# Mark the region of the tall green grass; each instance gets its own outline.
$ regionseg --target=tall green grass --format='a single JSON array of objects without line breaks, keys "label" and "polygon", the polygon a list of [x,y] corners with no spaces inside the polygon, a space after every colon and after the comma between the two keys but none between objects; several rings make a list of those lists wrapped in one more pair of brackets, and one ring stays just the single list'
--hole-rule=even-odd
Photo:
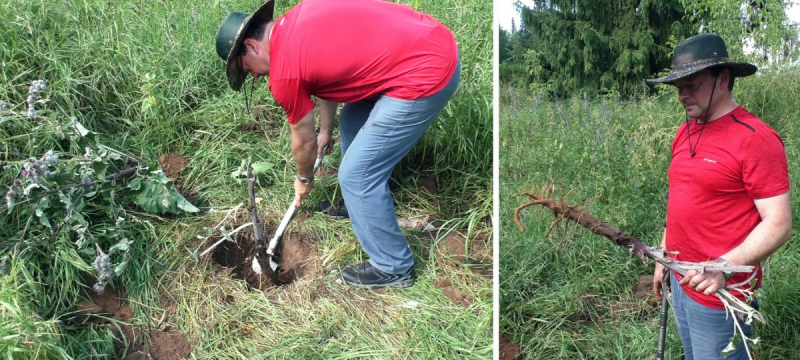
[{"label": "tall green grass", "polygon": [[[633,298],[632,290],[636,275],[652,275],[654,264],[637,261],[625,250],[575,224],[561,225],[545,236],[554,218],[551,212],[532,207],[521,212],[526,231],[521,233],[513,223],[513,210],[529,198],[514,196],[528,190],[572,205],[587,202],[581,207],[589,213],[650,245],[657,245],[661,238],[666,211],[667,173],[671,155],[670,146],[676,129],[684,120],[684,112],[672,89],[664,88],[658,96],[552,99],[550,95],[503,87],[500,91],[500,210],[500,333],[521,344],[526,359],[641,359],[656,358],[658,309]],[[766,263],[766,275],[762,301],[766,324],[757,326],[757,332],[763,342],[756,354],[763,359],[796,359],[795,351],[800,345],[796,330],[800,324],[796,311],[800,276],[795,270],[800,257],[796,244],[798,237],[796,231],[791,240]],[[761,70],[759,75],[737,81],[734,98],[776,130],[783,137],[793,182],[800,174],[799,150],[800,132],[796,120],[800,115],[794,103],[800,92],[800,72],[796,67],[777,70]],[[679,358],[683,351],[672,322],[668,332],[668,358]],[[800,224],[800,208],[793,206],[794,228]],[[800,195],[795,185],[792,190],[794,200]]]},{"label": "tall green grass", "polygon": [[[247,201],[246,185],[229,176],[248,157],[273,164],[272,170],[258,179],[261,217],[276,223],[292,198],[293,165],[285,116],[268,93],[265,81],[256,83],[254,98],[258,119],[245,110],[243,95],[231,92],[224,78],[223,64],[213,48],[218,25],[230,11],[252,11],[262,3],[254,0],[223,0],[211,2],[143,1],[10,1],[0,4],[0,38],[0,99],[10,105],[6,111],[24,111],[27,88],[35,78],[47,81],[46,102],[37,106],[63,122],[74,115],[89,129],[99,133],[103,144],[150,163],[167,151],[185,155],[192,161],[183,172],[183,187],[197,192],[202,216],[164,218],[127,206],[124,210],[133,220],[130,231],[137,244],[125,273],[109,286],[127,288],[136,317],[132,323],[151,328],[164,322],[189,337],[196,358],[455,358],[487,358],[491,356],[492,283],[449,261],[438,241],[409,231],[412,249],[420,260],[417,285],[409,290],[374,293],[334,288],[317,293],[328,285],[318,277],[265,293],[247,292],[242,281],[231,279],[206,258],[197,258],[195,251],[202,243],[195,235],[208,235],[205,228],[222,220],[219,211]],[[463,70],[460,88],[435,125],[397,168],[392,180],[400,216],[429,216],[447,221],[448,229],[486,229],[491,211],[492,67],[491,2],[438,0],[404,2],[439,19],[454,31],[459,42]],[[104,326],[81,326],[67,320],[93,279],[92,259],[76,251],[69,234],[56,241],[2,254],[0,299],[9,305],[0,315],[0,334],[29,339],[22,343],[0,342],[0,354],[22,347],[21,353],[58,358],[107,358],[113,347],[109,331]],[[301,224],[293,224],[291,231],[310,234],[315,240],[327,271],[365,259],[348,222],[330,222],[315,216]],[[3,161],[19,161],[54,149],[63,156],[67,149],[46,124],[13,119],[0,124]],[[443,277],[476,299],[467,309],[451,303],[432,282]],[[321,200],[336,198],[339,190],[334,176],[317,183],[308,207]],[[419,178],[434,178],[440,191],[431,195],[415,186]],[[16,174],[0,170],[0,189],[4,194]],[[325,165],[336,168],[341,158],[337,148]],[[421,303],[415,311],[397,306],[412,300]],[[166,314],[164,299],[177,305],[175,313]],[[1,238],[0,249],[21,249]],[[297,1],[276,4],[281,14]],[[248,130],[256,121],[264,131],[258,133]],[[2,224],[2,235],[19,229]]]}]

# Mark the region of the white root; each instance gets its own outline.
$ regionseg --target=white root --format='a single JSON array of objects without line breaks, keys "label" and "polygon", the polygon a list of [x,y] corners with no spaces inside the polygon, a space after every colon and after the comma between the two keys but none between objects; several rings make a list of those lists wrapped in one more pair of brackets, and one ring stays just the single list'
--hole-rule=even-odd
[{"label": "white root", "polygon": [[224,241],[226,240],[232,235],[249,226],[251,226],[254,224],[251,222],[242,225],[232,231],[228,233],[228,237],[223,237],[204,251],[199,256],[203,256],[212,250]]}]

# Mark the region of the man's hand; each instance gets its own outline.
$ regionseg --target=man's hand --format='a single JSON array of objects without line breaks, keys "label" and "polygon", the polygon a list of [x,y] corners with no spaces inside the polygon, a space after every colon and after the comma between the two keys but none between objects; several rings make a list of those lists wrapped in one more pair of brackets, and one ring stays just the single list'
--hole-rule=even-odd
[{"label": "man's hand", "polygon": [[325,155],[329,155],[333,146],[335,142],[332,136],[330,131],[321,130],[317,137],[317,144],[318,148],[317,153],[317,159]]},{"label": "man's hand", "polygon": [[[330,154],[334,144],[334,142],[331,135],[332,131],[333,120],[335,116],[338,107],[338,103],[319,98],[318,102],[320,106],[320,119],[319,134],[317,137],[317,144],[318,148],[317,157],[321,157],[325,154]],[[324,150],[327,145],[327,151]]]},{"label": "man's hand", "polygon": [[304,185],[299,179],[295,179],[294,185],[295,191],[296,197],[295,195],[296,207],[298,209],[300,209],[302,205],[302,200],[308,197],[313,187],[314,183],[313,179],[308,185]]},{"label": "man's hand", "polygon": [[659,302],[662,300],[663,295],[661,292],[662,288],[663,276],[664,265],[658,262],[656,262],[654,275],[653,280],[653,290],[655,295]]},{"label": "man's hand", "polygon": [[[706,271],[702,274],[695,270],[689,270],[683,278],[679,282],[680,285],[684,285],[688,284],[690,288],[709,296],[715,293],[719,289],[724,288],[726,282],[724,273],[720,271]],[[702,264],[716,264],[713,262],[705,262]]]}]

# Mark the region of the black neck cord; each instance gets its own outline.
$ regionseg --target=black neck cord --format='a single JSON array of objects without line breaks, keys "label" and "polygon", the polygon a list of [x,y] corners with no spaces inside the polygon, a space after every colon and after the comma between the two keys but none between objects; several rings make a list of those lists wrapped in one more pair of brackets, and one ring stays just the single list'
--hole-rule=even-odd
[{"label": "black neck cord", "polygon": [[710,98],[707,107],[705,115],[703,124],[702,125],[701,130],[695,143],[694,147],[692,147],[691,138],[691,134],[689,130],[689,120],[688,111],[686,114],[686,122],[688,142],[689,144],[690,156],[693,157],[696,155],[696,151],[699,145],[699,142],[706,124],[708,121],[708,114],[710,110],[710,105],[713,98],[714,93],[716,86],[718,75],[715,75],[715,79],[714,84]]}]

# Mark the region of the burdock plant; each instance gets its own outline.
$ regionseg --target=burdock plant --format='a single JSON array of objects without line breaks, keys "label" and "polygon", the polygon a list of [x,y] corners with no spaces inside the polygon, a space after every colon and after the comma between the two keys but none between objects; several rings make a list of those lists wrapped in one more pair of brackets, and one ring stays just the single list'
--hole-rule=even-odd
[{"label": "burdock plant", "polygon": [[[135,217],[125,209],[127,204],[134,203],[142,210],[159,213],[164,212],[199,211],[180,195],[158,165],[144,165],[142,161],[132,158],[100,143],[99,136],[82,125],[76,116],[66,121],[58,120],[67,118],[51,112],[37,114],[36,106],[45,103],[41,98],[47,87],[43,80],[36,80],[28,87],[26,112],[7,111],[7,103],[3,101],[0,108],[5,116],[24,121],[32,128],[31,138],[40,144],[59,144],[66,140],[70,142],[67,153],[51,148],[38,157],[25,157],[17,152],[8,162],[0,176],[11,177],[9,185],[0,184],[0,193],[5,193],[6,201],[0,207],[0,222],[7,237],[0,241],[0,252],[11,251],[12,257],[29,256],[36,261],[50,261],[48,265],[36,264],[65,275],[41,274],[40,283],[50,283],[52,278],[78,279],[72,273],[93,269],[97,280],[92,289],[102,295],[107,284],[115,277],[122,275],[131,257],[132,232],[143,232],[140,220],[127,221]],[[51,286],[74,289],[76,284],[51,283]],[[52,254],[47,258],[35,257],[37,253]]]},{"label": "burdock plant", "polygon": [[33,120],[37,118],[35,110],[35,104],[40,96],[40,91],[46,90],[46,83],[42,80],[34,80],[32,84],[29,88],[27,100],[28,107],[27,114],[28,119]]}]

